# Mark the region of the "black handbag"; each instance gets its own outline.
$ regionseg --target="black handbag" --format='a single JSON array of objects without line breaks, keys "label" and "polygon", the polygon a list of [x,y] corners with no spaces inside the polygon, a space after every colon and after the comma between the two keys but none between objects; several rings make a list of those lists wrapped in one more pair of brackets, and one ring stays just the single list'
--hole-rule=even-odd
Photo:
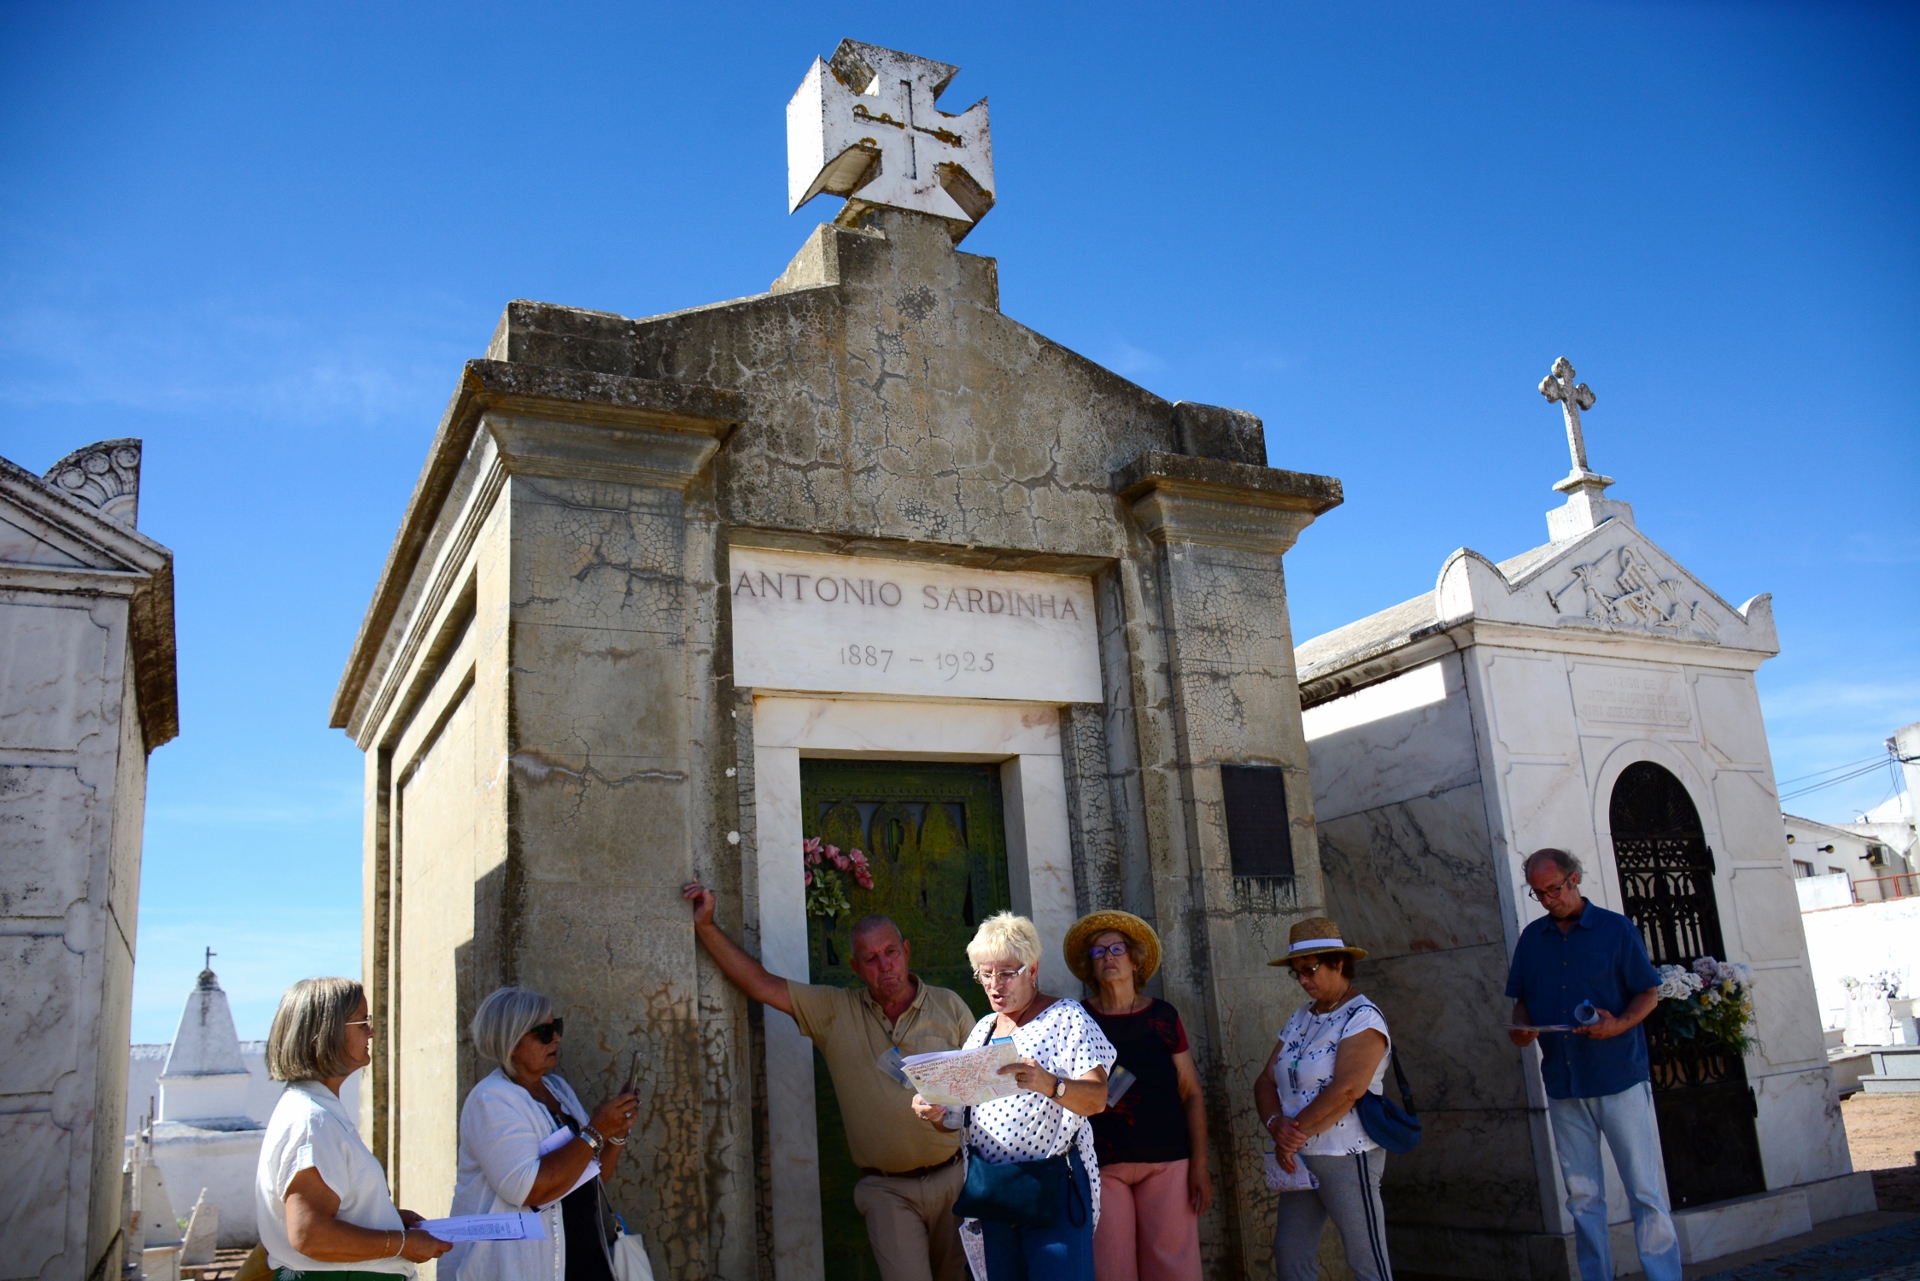
[{"label": "black handbag", "polygon": [[1086,1225],[1087,1208],[1067,1154],[1031,1161],[992,1163],[979,1159],[969,1143],[966,1147],[966,1175],[963,1188],[952,1209],[955,1216],[1036,1228],[1049,1228],[1059,1223],[1064,1184],[1068,1222],[1075,1228]]},{"label": "black handbag", "polygon": [[1396,1083],[1405,1105],[1401,1106],[1387,1099],[1383,1094],[1365,1093],[1355,1105],[1362,1127],[1371,1139],[1389,1152],[1405,1153],[1414,1149],[1420,1141],[1422,1128],[1408,1084],[1395,1055],[1390,1050],[1389,1055]]}]

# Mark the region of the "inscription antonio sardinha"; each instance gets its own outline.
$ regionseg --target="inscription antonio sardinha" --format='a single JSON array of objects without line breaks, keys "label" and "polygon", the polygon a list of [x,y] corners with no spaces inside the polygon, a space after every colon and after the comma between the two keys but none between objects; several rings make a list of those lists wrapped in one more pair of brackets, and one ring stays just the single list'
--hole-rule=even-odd
[{"label": "inscription antonio sardinha", "polygon": [[[906,591],[894,580],[782,571],[740,571],[734,580],[734,599],[749,598],[765,604],[778,600],[802,608],[813,606],[886,610],[911,609]],[[1019,591],[997,587],[921,584],[916,601],[922,614],[985,615],[988,619],[1081,622],[1081,615],[1072,597],[1041,591]],[[991,674],[999,663],[993,651],[966,649],[936,649],[902,658],[896,649],[854,638],[835,646],[840,665],[890,671],[897,659],[909,665],[927,664],[949,682],[964,673]]]}]

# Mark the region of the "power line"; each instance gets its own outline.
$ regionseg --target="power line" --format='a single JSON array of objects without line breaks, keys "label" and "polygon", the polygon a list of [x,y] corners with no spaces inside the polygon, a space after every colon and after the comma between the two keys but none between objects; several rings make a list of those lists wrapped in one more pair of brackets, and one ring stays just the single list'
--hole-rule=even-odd
[{"label": "power line", "polygon": [[1851,770],[1871,764],[1876,766],[1886,758],[1883,754],[1842,765],[1832,767],[1794,778],[1780,781],[1778,785],[1783,788],[1804,781],[1844,770]]},{"label": "power line", "polygon": [[1848,773],[1787,792],[1783,792],[1779,798],[1782,802],[1819,791],[1875,773],[1881,768],[1884,762],[1877,759],[1871,763],[1855,769]]}]

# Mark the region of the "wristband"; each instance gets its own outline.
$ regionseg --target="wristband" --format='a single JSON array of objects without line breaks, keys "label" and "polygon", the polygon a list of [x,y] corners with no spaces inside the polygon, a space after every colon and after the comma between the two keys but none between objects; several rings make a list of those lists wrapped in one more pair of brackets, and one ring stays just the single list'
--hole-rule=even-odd
[{"label": "wristband", "polygon": [[583,1141],[587,1142],[593,1155],[597,1159],[601,1152],[605,1139],[590,1123],[581,1128],[579,1136]]},{"label": "wristband", "polygon": [[399,1258],[403,1252],[407,1241],[408,1229],[404,1228],[400,1230],[400,1240],[396,1248],[387,1258]]},{"label": "wristband", "polygon": [[1263,1124],[1263,1128],[1270,1129],[1275,1120],[1279,1119],[1282,1114],[1276,1113],[1264,1120]]}]

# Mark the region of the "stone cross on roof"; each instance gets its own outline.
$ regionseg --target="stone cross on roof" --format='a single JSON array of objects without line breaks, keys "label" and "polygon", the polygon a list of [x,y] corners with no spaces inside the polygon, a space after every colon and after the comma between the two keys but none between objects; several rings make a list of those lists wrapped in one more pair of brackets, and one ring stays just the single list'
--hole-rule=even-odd
[{"label": "stone cross on roof", "polygon": [[790,213],[821,193],[845,196],[850,201],[842,217],[855,216],[865,207],[882,206],[919,211],[946,219],[956,244],[995,203],[987,100],[983,98],[957,117],[938,110],[935,102],[960,68],[910,54],[844,39],[829,60],[816,59],[787,108]]},{"label": "stone cross on roof", "polygon": [[1553,487],[1566,493],[1581,485],[1597,484],[1602,488],[1613,483],[1611,479],[1592,472],[1588,465],[1580,415],[1582,410],[1591,409],[1596,401],[1595,395],[1585,383],[1575,383],[1575,369],[1564,356],[1555,361],[1548,376],[1539,385],[1539,391],[1550,403],[1557,402],[1562,405],[1573,469],[1567,478]]},{"label": "stone cross on roof", "polygon": [[1575,369],[1564,356],[1555,361],[1548,376],[1541,381],[1537,390],[1551,403],[1561,403],[1572,462],[1571,473],[1552,488],[1569,496],[1566,506],[1548,515],[1550,536],[1556,542],[1594,529],[1606,519],[1618,519],[1627,524],[1633,523],[1630,505],[1606,498],[1603,491],[1614,483],[1613,478],[1593,472],[1588,465],[1580,414],[1594,405],[1597,398],[1589,386],[1575,381]]}]

